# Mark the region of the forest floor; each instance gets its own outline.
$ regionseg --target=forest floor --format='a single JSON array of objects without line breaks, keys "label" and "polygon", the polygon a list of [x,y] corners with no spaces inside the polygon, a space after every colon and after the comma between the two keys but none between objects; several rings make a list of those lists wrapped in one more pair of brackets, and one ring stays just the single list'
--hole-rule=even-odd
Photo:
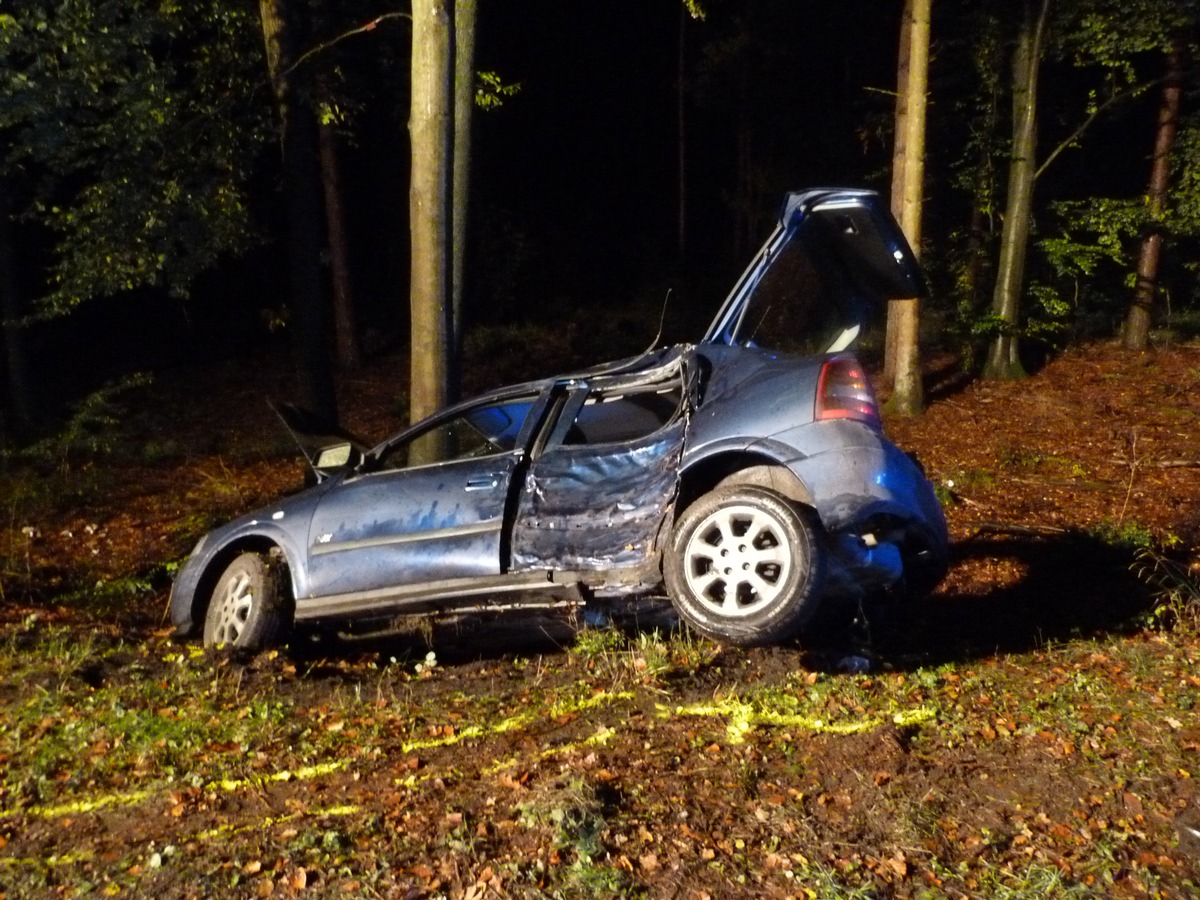
[{"label": "forest floor", "polygon": [[[680,631],[662,604],[645,604],[605,628],[547,615],[446,623],[386,642],[296,648],[241,658],[173,641],[164,616],[171,572],[201,532],[300,483],[303,469],[261,397],[288,395],[286,374],[235,366],[164,380],[119,396],[121,426],[109,434],[79,418],[72,440],[44,446],[42,460],[10,462],[0,484],[0,899],[52,896],[682,897],[1192,897],[1200,886],[1200,764],[1200,600],[1200,347],[1185,346],[1133,356],[1096,344],[1060,355],[1027,382],[982,384],[930,373],[931,407],[921,420],[887,422],[893,440],[919,456],[943,498],[953,538],[953,566],[943,585],[881,633],[831,634],[769,649],[729,649]],[[350,429],[378,438],[398,424],[394,361],[381,360],[346,384],[341,399]],[[479,381],[496,383],[522,373],[485,370]]]}]

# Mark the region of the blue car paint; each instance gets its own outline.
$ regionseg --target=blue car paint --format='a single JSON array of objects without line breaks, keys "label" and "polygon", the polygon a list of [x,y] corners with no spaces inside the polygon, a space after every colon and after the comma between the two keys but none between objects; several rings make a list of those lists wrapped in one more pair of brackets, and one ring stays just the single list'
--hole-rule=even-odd
[{"label": "blue car paint", "polygon": [[[732,459],[774,464],[794,479],[787,495],[811,505],[828,535],[833,561],[830,591],[848,593],[895,584],[917,558],[936,581],[945,567],[946,525],[932,488],[914,463],[872,426],[847,419],[815,421],[813,401],[825,356],[799,357],[758,345],[760,323],[742,323],[777,254],[793,240],[812,241],[836,272],[840,322],[891,296],[917,296],[925,291],[918,267],[879,197],[867,191],[823,189],[788,195],[776,229],[734,287],[700,345],[683,345],[484,395],[414,425],[368,453],[358,466],[208,533],[181,569],[172,591],[170,614],[179,636],[195,633],[216,576],[240,550],[276,546],[287,562],[297,619],[361,615],[384,616],[411,609],[453,609],[455,595],[581,583],[599,591],[612,583],[636,590],[661,590],[660,559],[682,484],[707,467]],[[572,423],[587,397],[659,390],[676,382],[681,398],[678,415],[655,433],[610,444],[571,446]],[[394,446],[459,414],[505,452],[396,471],[373,470]]]}]

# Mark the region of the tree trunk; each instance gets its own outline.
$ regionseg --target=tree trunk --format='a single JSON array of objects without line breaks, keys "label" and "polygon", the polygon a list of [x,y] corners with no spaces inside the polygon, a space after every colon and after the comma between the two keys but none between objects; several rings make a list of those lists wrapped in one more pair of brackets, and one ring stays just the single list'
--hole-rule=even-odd
[{"label": "tree trunk", "polygon": [[989,379],[1009,379],[1026,377],[1026,373],[1019,359],[1019,344],[1017,332],[1027,250],[1032,218],[1032,204],[1036,175],[1036,119],[1039,65],[1050,0],[1042,0],[1040,11],[1035,20],[1031,3],[1027,0],[1025,12],[1013,58],[1013,145],[1009,168],[1008,187],[992,312],[1001,323],[1001,330],[994,339],[982,376]]},{"label": "tree trunk", "polygon": [[[909,29],[908,69],[906,89],[905,140],[901,226],[914,252],[920,254],[923,200],[925,136],[931,9],[931,0],[911,0],[911,21]],[[893,302],[888,311],[897,313],[894,330],[895,356],[894,390],[888,404],[895,413],[910,416],[920,415],[924,407],[919,348],[919,299],[914,297]]]},{"label": "tree trunk", "polygon": [[459,391],[458,361],[462,351],[465,327],[465,267],[469,212],[472,120],[474,109],[474,65],[477,13],[477,0],[455,0],[453,46],[454,71],[453,100],[454,104],[452,232],[452,317],[447,377],[449,398],[456,398]]},{"label": "tree trunk", "polygon": [[450,292],[451,160],[453,133],[452,106],[452,64],[453,42],[450,0],[415,0],[412,10],[413,30],[411,62],[412,95],[409,126],[411,143],[410,218],[411,242],[411,274],[410,279],[411,341],[410,420],[414,422],[445,406],[448,396],[449,331],[451,324]]},{"label": "tree trunk", "polygon": [[28,435],[34,424],[34,406],[25,345],[25,330],[19,323],[23,313],[23,304],[18,292],[14,253],[7,179],[0,174],[0,319],[3,329],[9,405],[12,416],[12,435],[19,439]]},{"label": "tree trunk", "polygon": [[1147,224],[1142,240],[1138,261],[1136,282],[1124,329],[1123,342],[1125,349],[1143,351],[1148,348],[1152,307],[1157,288],[1158,274],[1164,235],[1160,220],[1165,209],[1170,182],[1170,156],[1175,143],[1181,102],[1184,56],[1182,42],[1177,41],[1167,55],[1166,71],[1157,121],[1153,156],[1147,192]]},{"label": "tree trunk", "polygon": [[[329,256],[330,279],[332,288],[336,356],[339,367],[348,370],[361,368],[361,352],[358,338],[351,286],[349,261],[345,229],[345,218],[342,206],[342,191],[335,124],[322,117],[318,126],[318,140],[321,178],[324,200],[326,231]],[[323,97],[327,102],[328,94],[325,85],[321,83],[320,88]]]},{"label": "tree trunk", "polygon": [[689,15],[685,5],[681,5],[679,12],[676,85],[677,145],[677,261],[681,269],[686,264],[687,252],[687,129],[686,86],[686,32]]},{"label": "tree trunk", "polygon": [[[911,35],[913,15],[913,0],[904,0],[900,24],[893,135],[892,173],[890,197],[890,210],[898,222],[903,218],[905,160],[907,143],[907,121],[911,51]],[[899,307],[903,300],[889,300],[886,321],[884,361],[882,379],[884,384],[894,388],[896,378],[898,345],[897,340],[897,327],[902,314]]]},{"label": "tree trunk", "polygon": [[[978,202],[973,202],[971,211],[966,249],[966,261],[962,277],[960,306],[965,307],[973,316],[981,307],[986,273],[989,261],[989,220],[984,210]],[[969,349],[962,364],[966,370],[973,370],[976,362],[973,349]]]},{"label": "tree trunk", "polygon": [[302,102],[292,67],[296,56],[296,25],[284,0],[260,0],[260,11],[269,75],[279,113],[283,162],[283,185],[288,213],[287,242],[293,349],[296,363],[301,403],[323,427],[337,424],[337,408],[333,377],[328,303],[323,289],[324,277],[321,267],[322,236],[316,118]]},{"label": "tree trunk", "polygon": [[894,118],[891,191],[890,196],[890,207],[894,217],[899,221],[903,214],[905,162],[907,133],[907,116],[910,85],[911,46],[913,18],[913,0],[904,0],[900,26]]}]

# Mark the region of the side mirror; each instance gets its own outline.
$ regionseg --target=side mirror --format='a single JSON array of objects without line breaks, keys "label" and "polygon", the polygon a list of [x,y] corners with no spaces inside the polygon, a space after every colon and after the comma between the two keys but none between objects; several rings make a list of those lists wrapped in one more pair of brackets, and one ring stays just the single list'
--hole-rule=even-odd
[{"label": "side mirror", "polygon": [[329,472],[356,466],[361,462],[362,457],[360,452],[348,441],[323,448],[317,452],[313,465],[320,472]]}]

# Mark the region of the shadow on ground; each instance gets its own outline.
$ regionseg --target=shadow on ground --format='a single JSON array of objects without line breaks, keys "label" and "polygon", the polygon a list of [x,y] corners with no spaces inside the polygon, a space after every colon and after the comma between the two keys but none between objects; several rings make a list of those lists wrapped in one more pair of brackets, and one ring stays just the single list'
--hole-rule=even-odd
[{"label": "shadow on ground", "polygon": [[[1034,650],[1059,641],[1094,638],[1138,629],[1154,602],[1150,589],[1131,572],[1131,552],[1079,532],[1048,536],[980,535],[954,546],[950,585],[931,597],[901,605],[873,609],[854,626],[844,619],[807,632],[800,640],[770,652],[797,655],[796,662],[806,668],[829,671],[861,671],[883,668],[900,670]],[[669,633],[681,627],[667,600],[648,600],[622,606],[553,612],[512,612],[487,616],[469,615],[423,624],[405,634],[336,643],[338,650],[325,643],[320,652],[376,653],[383,662],[397,660],[419,661],[432,650],[439,665],[457,665],[481,660],[559,653],[572,647],[580,630],[591,625],[619,627],[630,639],[647,632]],[[970,578],[955,578],[955,570],[974,570]]]},{"label": "shadow on ground", "polygon": [[[863,654],[874,667],[880,665],[900,669],[1034,650],[1059,641],[1093,638],[1139,629],[1153,605],[1152,590],[1131,571],[1132,553],[1085,534],[1070,532],[1051,536],[977,536],[954,546],[950,585],[929,598],[868,615],[868,626],[859,633],[830,639],[827,647],[809,647],[815,667],[827,668],[848,654]],[[997,572],[997,583],[991,589],[956,590],[953,569],[964,566]],[[982,580],[975,576],[969,584],[980,585]]]}]

